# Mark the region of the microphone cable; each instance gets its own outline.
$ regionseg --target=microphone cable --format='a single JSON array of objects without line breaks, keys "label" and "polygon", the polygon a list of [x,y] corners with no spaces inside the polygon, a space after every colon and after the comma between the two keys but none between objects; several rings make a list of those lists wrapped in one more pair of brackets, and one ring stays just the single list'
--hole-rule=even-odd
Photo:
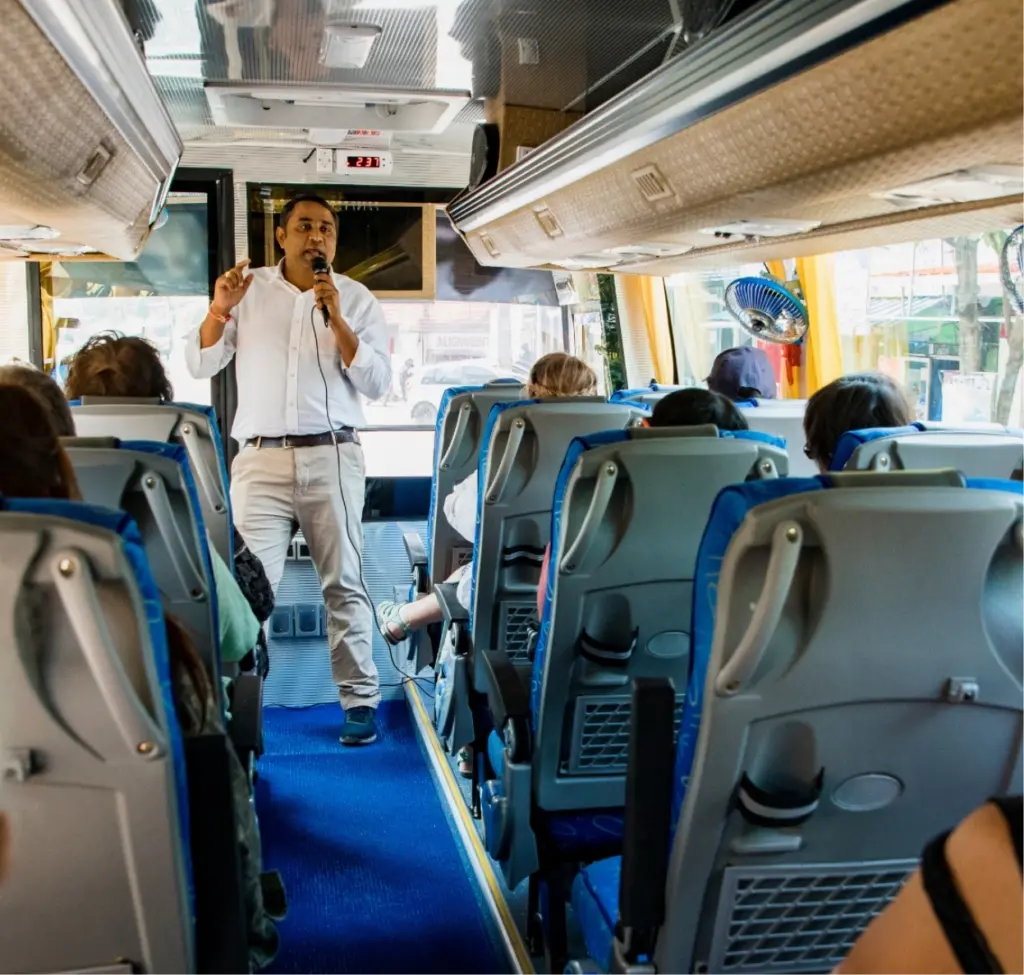
[{"label": "microphone cable", "polygon": [[[344,512],[346,536],[358,560],[360,585],[371,612],[371,620],[375,628],[375,605],[366,585],[363,569],[362,547],[355,544],[352,534],[348,507],[343,484],[340,449],[329,408],[329,389],[319,353],[319,344],[315,327],[314,311],[319,307],[314,300],[309,319],[318,368],[324,388],[326,417],[335,449],[339,490]],[[409,682],[422,682],[433,697],[433,686],[428,679],[407,673],[397,662],[394,645],[386,640],[392,665],[403,679],[398,682],[378,682],[379,687],[400,687]],[[324,309],[320,309],[324,319],[325,327],[329,327],[330,316]]]}]

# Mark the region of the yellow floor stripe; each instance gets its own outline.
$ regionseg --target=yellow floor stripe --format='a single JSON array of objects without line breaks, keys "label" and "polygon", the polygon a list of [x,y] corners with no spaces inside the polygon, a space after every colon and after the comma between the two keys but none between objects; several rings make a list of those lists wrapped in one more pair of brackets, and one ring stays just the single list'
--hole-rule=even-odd
[{"label": "yellow floor stripe", "polygon": [[469,845],[468,854],[479,877],[486,883],[489,902],[503,931],[506,945],[511,951],[517,972],[532,975],[534,969],[529,953],[505,899],[503,889],[496,876],[454,775],[434,730],[418,689],[412,682],[407,682],[405,688],[424,741],[432,754],[434,767],[441,778],[449,805],[462,825],[460,832]]}]

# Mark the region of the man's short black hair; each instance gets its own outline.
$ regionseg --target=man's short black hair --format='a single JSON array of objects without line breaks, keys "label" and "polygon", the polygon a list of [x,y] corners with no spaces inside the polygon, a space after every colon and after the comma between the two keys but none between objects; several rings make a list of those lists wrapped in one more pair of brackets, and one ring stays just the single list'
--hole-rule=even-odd
[{"label": "man's short black hair", "polygon": [[331,212],[336,230],[339,225],[338,215],[327,201],[318,195],[311,193],[300,193],[288,199],[281,211],[279,226],[285,228],[296,206],[301,203],[307,202],[316,204]]},{"label": "man's short black hair", "polygon": [[732,431],[748,429],[747,419],[728,397],[714,391],[698,388],[687,388],[672,392],[655,403],[650,422],[650,427],[700,426],[713,423],[719,430]]}]

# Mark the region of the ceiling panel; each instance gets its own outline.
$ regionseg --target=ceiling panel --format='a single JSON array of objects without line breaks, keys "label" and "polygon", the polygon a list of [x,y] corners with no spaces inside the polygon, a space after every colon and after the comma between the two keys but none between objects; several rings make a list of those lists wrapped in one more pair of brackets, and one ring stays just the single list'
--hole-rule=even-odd
[{"label": "ceiling panel", "polygon": [[[131,23],[143,38],[150,69],[185,139],[263,138],[258,132],[223,130],[213,126],[203,89],[203,81],[376,86],[423,90],[445,89],[470,91],[476,99],[500,96],[514,105],[588,112],[684,49],[687,43],[726,14],[750,5],[754,0],[411,0],[122,0]],[[334,23],[374,25],[383,29],[363,69],[327,69],[318,58],[326,24]],[[458,122],[476,122],[484,116],[479,100],[463,109]]]}]

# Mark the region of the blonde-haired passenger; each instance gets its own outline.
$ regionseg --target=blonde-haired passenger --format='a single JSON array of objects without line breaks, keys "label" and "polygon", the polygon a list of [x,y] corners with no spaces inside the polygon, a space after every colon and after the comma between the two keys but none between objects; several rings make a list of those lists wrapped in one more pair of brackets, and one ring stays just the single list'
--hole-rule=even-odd
[{"label": "blonde-haired passenger", "polygon": [[[598,391],[597,376],[585,362],[569,354],[558,352],[545,355],[533,364],[525,391],[527,399],[539,399],[596,395]],[[441,621],[442,613],[437,597],[430,594],[418,600],[404,603],[385,601],[377,605],[375,614],[379,631],[389,644],[394,645],[402,641],[412,632]],[[444,502],[443,511],[450,525],[470,543],[474,543],[478,496],[478,476],[475,472],[456,485]],[[472,562],[458,569],[447,581],[458,582],[457,597],[467,609],[473,567]]]}]

